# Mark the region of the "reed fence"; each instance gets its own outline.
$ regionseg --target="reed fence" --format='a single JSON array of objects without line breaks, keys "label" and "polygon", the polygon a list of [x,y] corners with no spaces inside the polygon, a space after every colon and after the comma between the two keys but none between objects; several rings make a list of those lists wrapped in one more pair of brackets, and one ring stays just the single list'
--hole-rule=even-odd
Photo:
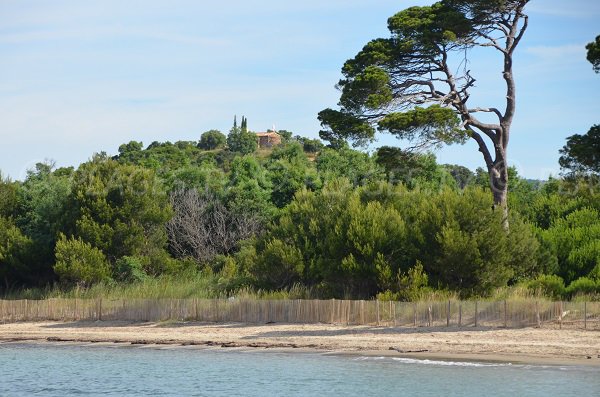
[{"label": "reed fence", "polygon": [[143,322],[179,321],[259,323],[286,323],[360,325],[417,327],[471,327],[516,328],[527,327],[600,329],[600,302],[488,301],[402,302],[369,301],[359,300],[262,300],[240,299],[137,299],[118,300],[98,299],[54,299],[43,300],[0,300],[0,322],[41,321],[47,320],[60,321],[120,321]]}]

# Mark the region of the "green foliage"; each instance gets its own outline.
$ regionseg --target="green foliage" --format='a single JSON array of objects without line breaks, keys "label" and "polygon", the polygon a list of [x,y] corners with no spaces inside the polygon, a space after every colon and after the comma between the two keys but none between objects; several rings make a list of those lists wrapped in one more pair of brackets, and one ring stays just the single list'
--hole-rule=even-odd
[{"label": "green foliage", "polygon": [[370,42],[355,57],[344,64],[342,71],[345,77],[338,84],[343,91],[340,99],[341,111],[326,109],[319,114],[319,119],[326,129],[319,134],[327,141],[350,139],[360,144],[373,140],[374,130],[370,124],[376,124],[380,131],[387,131],[399,137],[432,144],[462,142],[468,137],[459,127],[459,120],[452,109],[435,104],[427,108],[415,107],[398,113],[390,109],[398,108],[399,102],[403,105],[420,103],[413,100],[416,92],[426,91],[426,82],[430,80],[448,51],[464,49],[464,41],[473,33],[473,25],[463,12],[441,1],[430,6],[408,8],[389,18],[388,25],[391,35],[390,39],[377,39]]},{"label": "green foliage", "polygon": [[377,150],[376,162],[386,170],[388,180],[395,183],[400,182],[412,189],[417,187],[438,190],[444,186],[454,187],[456,184],[453,177],[444,167],[437,164],[435,155],[431,153],[427,153],[423,154],[415,152],[404,151],[398,148],[383,146]]},{"label": "green foliage", "polygon": [[449,174],[453,177],[456,182],[457,186],[461,189],[463,189],[467,186],[471,184],[475,178],[475,174],[469,169],[463,166],[451,164],[445,164],[443,166]]},{"label": "green foliage", "polygon": [[242,126],[238,127],[236,122],[234,122],[234,125],[227,137],[227,146],[230,151],[238,153],[245,155],[255,152],[258,146],[257,138],[255,134],[248,131],[247,128],[247,122],[244,117],[242,120]]},{"label": "green foliage", "polygon": [[596,41],[591,42],[586,45],[587,55],[587,60],[592,64],[593,68],[596,73],[600,73],[600,35],[598,35],[595,40]]},{"label": "green foliage", "polygon": [[225,194],[225,199],[229,210],[236,214],[246,214],[258,217],[267,220],[273,215],[274,207],[270,200],[272,192],[272,185],[267,173],[255,157],[247,155],[242,157],[236,157],[233,161],[228,185]]},{"label": "green foliage", "polygon": [[203,133],[199,142],[198,147],[205,150],[213,150],[219,148],[224,147],[227,141],[226,136],[217,130],[210,130]]},{"label": "green foliage", "polygon": [[533,280],[532,280],[527,283],[527,288],[534,293],[538,295],[546,296],[554,300],[561,300],[565,296],[566,290],[564,282],[562,278],[556,275],[541,275]]},{"label": "green foliage", "polygon": [[49,163],[37,163],[35,169],[28,172],[27,177],[18,190],[18,213],[15,220],[22,232],[32,240],[33,247],[30,252],[27,259],[30,269],[39,283],[49,282],[55,277],[52,268],[54,256],[54,249],[58,233],[66,229],[73,218],[73,208],[69,202],[72,183],[72,174],[65,170],[52,172],[53,164]]},{"label": "green foliage", "polygon": [[114,267],[113,276],[115,280],[123,282],[138,282],[143,280],[148,277],[144,270],[143,260],[139,258],[135,257],[124,256],[116,261]]},{"label": "green foliage", "polygon": [[27,263],[30,256],[28,251],[32,249],[32,241],[22,233],[12,220],[11,220],[0,215],[0,279],[4,284],[7,287],[13,284],[36,284],[36,273],[32,273],[31,264]]},{"label": "green foliage", "polygon": [[457,116],[451,109],[442,107],[438,105],[433,105],[427,108],[415,107],[412,111],[389,113],[382,118],[378,124],[379,131],[386,131],[396,136],[401,139],[416,140],[435,144],[446,143],[465,143],[467,136],[465,130],[459,130],[460,120]]},{"label": "green foliage", "polygon": [[18,195],[19,185],[8,178],[5,178],[0,170],[0,217],[13,217],[17,214],[18,204]]},{"label": "green foliage", "polygon": [[322,142],[318,139],[311,139],[305,138],[301,140],[301,142],[303,146],[303,150],[308,153],[316,153],[320,152],[323,148],[324,146]]},{"label": "green foliage", "polygon": [[101,156],[96,156],[92,161],[82,164],[74,176],[72,193],[73,207],[77,209],[73,230],[82,240],[103,251],[111,263],[124,256],[149,257],[147,270],[154,273],[166,270],[164,259],[167,239],[164,224],[172,217],[166,194],[152,171],[132,165],[122,165],[115,161]]},{"label": "green foliage", "polygon": [[140,158],[142,154],[143,146],[143,142],[131,141],[129,143],[120,145],[118,150],[119,152],[119,157],[122,161],[133,162]]},{"label": "green foliage", "polygon": [[346,139],[350,139],[354,141],[359,145],[363,145],[373,140],[375,135],[375,129],[369,123],[362,120],[346,111],[338,111],[331,109],[326,109],[318,113],[318,118],[322,126],[328,128],[319,132],[319,135],[322,140],[329,142],[331,147],[338,149],[343,147]]},{"label": "green foliage", "polygon": [[[285,130],[281,130],[277,131],[273,131],[273,132],[277,132],[282,138],[282,141],[285,142],[290,141],[292,138],[293,133],[291,131]],[[269,133],[272,130],[268,130]]]},{"label": "green foliage", "polygon": [[374,158],[365,153],[348,148],[344,148],[337,150],[326,148],[320,152],[316,160],[316,168],[323,181],[327,181],[342,177],[347,178],[355,185],[361,185],[369,182],[383,179],[383,171],[376,163]]},{"label": "green foliage", "polygon": [[[326,296],[374,296],[377,292],[388,290],[405,299],[430,284],[456,291],[467,296],[474,294],[483,295],[490,293],[493,289],[538,273],[541,269],[538,261],[541,247],[531,229],[517,218],[513,219],[514,226],[509,234],[503,231],[499,218],[501,214],[493,211],[490,197],[480,190],[466,189],[463,193],[447,189],[437,193],[414,191],[381,183],[355,189],[347,180],[331,180],[320,192],[300,191],[292,202],[284,208],[277,222],[266,235],[255,243],[254,259],[261,267],[247,267],[259,285],[283,287],[285,283],[302,282],[316,287]],[[262,277],[274,277],[277,282],[269,283]],[[287,264],[282,276],[279,267],[283,263]]]},{"label": "green foliage", "polygon": [[63,284],[76,285],[85,287],[98,282],[110,280],[110,267],[102,251],[83,241],[79,238],[76,239],[72,238],[67,239],[64,235],[61,235],[56,244],[56,262],[54,266],[54,270]]},{"label": "green foliage", "polygon": [[272,289],[280,289],[292,285],[301,280],[304,270],[303,255],[297,247],[290,245],[279,239],[275,238],[265,242],[263,249],[255,264],[248,269],[252,274],[256,276],[256,281],[263,286]]},{"label": "green foliage", "polygon": [[289,280],[278,278],[279,282],[294,282],[300,280],[311,285],[320,285],[332,295],[343,296],[345,291],[351,291],[359,295],[367,296],[377,289],[377,272],[373,264],[379,253],[384,252],[388,253],[387,261],[397,267],[402,257],[400,248],[395,249],[397,253],[390,256],[390,250],[384,248],[393,246],[400,247],[405,237],[405,227],[398,213],[392,210],[382,208],[378,203],[362,204],[358,192],[352,192],[351,186],[347,181],[339,180],[326,185],[320,194],[304,190],[298,193],[292,203],[284,209],[279,221],[265,238],[258,241],[256,246],[257,258],[256,262],[263,266],[258,272],[250,267],[250,272],[259,283],[264,282],[261,275],[278,275],[280,263],[286,263],[289,269],[294,269]]},{"label": "green foliage", "polygon": [[225,188],[227,182],[227,178],[224,171],[212,163],[206,163],[199,166],[191,165],[180,168],[169,174],[165,179],[165,184],[168,191],[173,191],[181,189],[191,189],[208,190],[219,193],[222,193]]},{"label": "green foliage", "polygon": [[596,209],[582,208],[569,213],[563,217],[555,218],[549,228],[540,232],[541,237],[546,241],[551,248],[558,261],[558,274],[568,283],[578,278],[589,275],[600,262],[600,214]]},{"label": "green foliage", "polygon": [[600,176],[600,125],[594,125],[586,134],[582,135],[576,134],[568,137],[566,145],[560,150],[561,155],[559,162],[562,168],[569,173],[577,175],[579,174],[588,175],[590,174]]},{"label": "green foliage", "polygon": [[428,277],[421,262],[417,261],[416,265],[409,269],[407,273],[400,273],[398,276],[399,289],[398,298],[401,300],[412,301],[416,301],[420,300],[424,293],[429,292],[428,283]]},{"label": "green foliage", "polygon": [[290,144],[279,146],[273,151],[266,166],[272,186],[271,201],[275,206],[281,208],[288,204],[292,199],[295,193],[304,187],[311,189],[321,187],[320,179],[315,169],[312,167],[304,153],[302,146],[298,143],[290,143]]},{"label": "green foliage", "polygon": [[584,277],[582,277],[570,283],[566,290],[567,294],[571,297],[575,297],[579,295],[596,295],[600,294],[600,283],[598,280],[594,280]]}]

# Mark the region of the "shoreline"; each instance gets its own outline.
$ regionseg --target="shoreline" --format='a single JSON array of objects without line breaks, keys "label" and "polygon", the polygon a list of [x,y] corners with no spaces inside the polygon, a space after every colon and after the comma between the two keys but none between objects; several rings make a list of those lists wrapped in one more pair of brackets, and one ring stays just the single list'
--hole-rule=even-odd
[{"label": "shoreline", "polygon": [[222,324],[188,322],[146,323],[83,321],[69,323],[44,321],[35,322],[0,324],[0,344],[38,344],[114,346],[119,347],[178,348],[281,352],[291,353],[298,352],[331,355],[401,358],[409,359],[491,363],[507,363],[528,365],[585,366],[600,367],[600,332],[579,330],[557,330],[530,328],[520,329],[473,329],[394,328],[359,326],[342,326],[319,324],[267,324],[263,325],[232,323]]}]

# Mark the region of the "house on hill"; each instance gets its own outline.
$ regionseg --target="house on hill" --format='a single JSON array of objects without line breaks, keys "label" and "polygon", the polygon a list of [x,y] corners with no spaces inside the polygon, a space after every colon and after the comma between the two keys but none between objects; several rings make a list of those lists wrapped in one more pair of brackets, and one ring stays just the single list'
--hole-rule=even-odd
[{"label": "house on hill", "polygon": [[263,149],[264,148],[270,148],[274,146],[280,145],[282,140],[280,135],[277,132],[271,131],[267,132],[256,132],[257,140],[259,148]]}]

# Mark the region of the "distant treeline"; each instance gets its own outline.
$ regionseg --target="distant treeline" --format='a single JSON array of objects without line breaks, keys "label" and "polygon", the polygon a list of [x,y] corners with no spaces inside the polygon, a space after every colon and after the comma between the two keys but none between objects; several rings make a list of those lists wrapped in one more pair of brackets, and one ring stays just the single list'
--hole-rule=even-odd
[{"label": "distant treeline", "polygon": [[86,288],[99,283],[137,283],[159,276],[195,273],[210,275],[224,291],[245,288],[279,290],[302,284],[321,297],[379,298],[410,300],[435,289],[466,297],[490,295],[496,288],[519,285],[555,298],[600,294],[600,192],[593,176],[571,176],[542,182],[525,180],[511,168],[509,195],[510,231],[503,230],[501,211],[494,210],[487,172],[479,168],[475,173],[462,166],[437,164],[434,154],[405,152],[397,148],[381,147],[373,156],[338,143],[334,147],[282,131],[283,143],[271,149],[258,149],[255,135],[246,130],[244,118],[240,128],[236,124],[228,136],[214,130],[204,133],[198,142],[154,143],[145,148],[140,141],[123,144],[114,158],[100,152],[77,168],[54,168],[51,163],[37,164],[23,182],[0,178],[0,290],[6,292],[28,287],[60,286]]}]

